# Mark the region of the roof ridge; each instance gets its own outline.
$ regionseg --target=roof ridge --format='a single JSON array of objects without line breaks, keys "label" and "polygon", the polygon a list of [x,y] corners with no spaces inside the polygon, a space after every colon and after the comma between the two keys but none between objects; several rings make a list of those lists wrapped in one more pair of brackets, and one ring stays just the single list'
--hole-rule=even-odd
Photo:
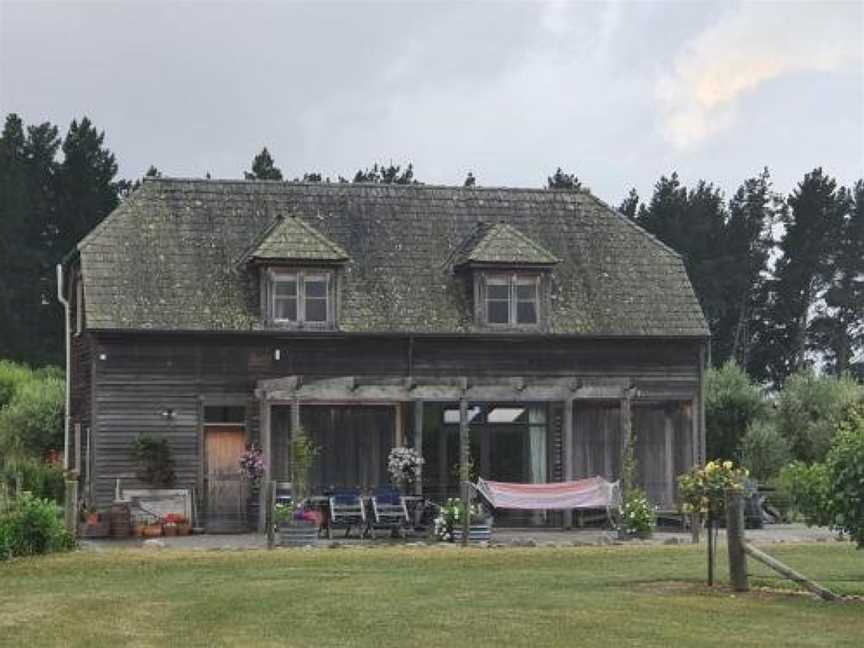
[{"label": "roof ridge", "polygon": [[522,192],[568,196],[593,195],[590,191],[584,189],[574,190],[563,190],[549,189],[545,187],[520,187],[516,186],[492,185],[466,187],[462,185],[457,185],[422,183],[407,184],[391,183],[359,182],[317,182],[286,180],[248,180],[241,178],[209,178],[160,176],[143,178],[142,184],[176,183],[216,184],[227,185],[237,184],[242,185],[316,187],[336,187],[349,189],[374,188],[391,188],[399,190],[421,190],[444,189],[483,193],[500,191],[511,192]]}]

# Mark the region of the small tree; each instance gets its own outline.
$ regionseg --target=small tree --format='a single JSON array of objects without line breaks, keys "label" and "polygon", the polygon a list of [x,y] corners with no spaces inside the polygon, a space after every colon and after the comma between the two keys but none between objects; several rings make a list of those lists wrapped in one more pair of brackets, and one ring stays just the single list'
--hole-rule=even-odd
[{"label": "small tree", "polygon": [[292,491],[295,502],[299,502],[308,494],[309,472],[313,462],[320,450],[306,434],[304,428],[300,427],[293,432],[290,444],[291,462],[290,470],[292,485]]},{"label": "small tree", "polygon": [[778,431],[775,425],[765,420],[758,420],[751,423],[741,442],[739,454],[740,463],[749,468],[752,475],[758,481],[765,482],[778,475],[783,466],[787,464],[791,457],[788,442]]},{"label": "small tree", "polygon": [[743,370],[733,361],[728,361],[720,369],[709,369],[706,375],[706,403],[705,407],[707,455],[717,457],[732,457],[736,455],[746,431],[755,421],[767,414],[767,405],[758,386],[754,384]]},{"label": "small tree", "polygon": [[856,542],[859,549],[864,547],[864,403],[852,409],[841,423],[833,445],[826,458],[826,475],[830,487],[829,504],[833,520],[832,524],[836,529],[849,534],[850,538]]}]

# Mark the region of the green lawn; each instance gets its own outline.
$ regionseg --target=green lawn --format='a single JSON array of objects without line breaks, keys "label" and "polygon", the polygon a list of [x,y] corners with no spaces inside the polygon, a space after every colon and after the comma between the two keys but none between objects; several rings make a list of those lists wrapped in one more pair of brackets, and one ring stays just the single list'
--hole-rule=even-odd
[{"label": "green lawn", "polygon": [[[0,564],[0,644],[40,646],[53,645],[182,645],[407,646],[561,646],[580,645],[691,646],[714,645],[759,646],[861,646],[864,635],[864,603],[855,600],[831,605],[803,595],[757,591],[744,595],[703,587],[704,551],[687,546],[647,547],[617,547],[493,549],[391,548],[210,552],[126,550],[101,553],[75,553]],[[848,544],[827,544],[769,546],[770,553],[841,593],[864,595],[864,555]],[[754,584],[773,587],[786,586],[772,577],[759,577]],[[767,576],[769,572],[751,563],[751,572]]]}]

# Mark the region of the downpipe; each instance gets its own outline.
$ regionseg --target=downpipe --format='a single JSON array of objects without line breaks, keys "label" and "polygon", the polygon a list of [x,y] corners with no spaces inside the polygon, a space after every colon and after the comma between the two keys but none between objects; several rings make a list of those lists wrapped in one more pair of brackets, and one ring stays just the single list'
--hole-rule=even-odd
[{"label": "downpipe", "polygon": [[59,301],[64,308],[65,354],[65,391],[64,414],[64,441],[63,464],[64,472],[69,470],[69,448],[70,426],[70,411],[71,405],[70,386],[71,382],[70,375],[70,308],[68,300],[65,298],[63,286],[64,282],[63,264],[57,264],[56,268],[57,282],[57,295]]}]

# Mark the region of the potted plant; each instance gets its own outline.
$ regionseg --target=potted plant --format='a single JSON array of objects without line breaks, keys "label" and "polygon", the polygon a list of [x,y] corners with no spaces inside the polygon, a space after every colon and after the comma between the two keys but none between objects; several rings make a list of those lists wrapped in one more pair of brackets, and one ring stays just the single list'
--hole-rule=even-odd
[{"label": "potted plant", "polygon": [[263,451],[252,443],[241,456],[239,461],[242,475],[249,485],[249,493],[247,501],[247,518],[250,529],[257,527],[260,507],[260,488],[265,468]]},{"label": "potted plant", "polygon": [[392,484],[403,493],[407,492],[408,488],[416,482],[420,472],[421,468],[425,461],[418,451],[410,447],[397,446],[392,448],[388,456],[388,461],[387,468]]},{"label": "potted plant", "polygon": [[[435,535],[439,540],[447,542],[457,542],[462,540],[464,515],[464,505],[461,498],[449,498],[445,505],[441,507],[439,514],[434,521],[434,529]],[[480,503],[474,503],[470,505],[470,514],[469,541],[490,541],[493,522],[492,517]]]},{"label": "potted plant", "polygon": [[169,513],[163,517],[162,522],[163,532],[165,536],[173,536],[188,535],[191,531],[191,525],[185,516],[174,513]]},{"label": "potted plant", "polygon": [[281,544],[289,546],[303,546],[317,543],[318,531],[321,521],[320,512],[305,509],[303,502],[308,493],[309,470],[320,449],[305,434],[304,428],[300,427],[294,431],[290,442],[292,497],[290,502],[277,504],[274,513],[274,522],[278,529]]}]

